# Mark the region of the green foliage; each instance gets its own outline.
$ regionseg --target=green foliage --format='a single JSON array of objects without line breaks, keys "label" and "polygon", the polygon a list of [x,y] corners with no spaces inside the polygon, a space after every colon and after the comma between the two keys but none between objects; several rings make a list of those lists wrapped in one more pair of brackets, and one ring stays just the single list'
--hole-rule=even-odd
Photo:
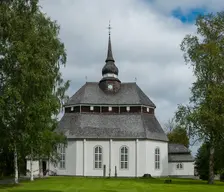
[{"label": "green foliage", "polygon": [[197,154],[196,156],[195,163],[198,174],[200,177],[200,179],[207,180],[208,180],[209,176],[209,145],[208,143],[204,143],[199,149]]},{"label": "green foliage", "polygon": [[220,181],[224,182],[224,170],[220,175]]},{"label": "green foliage", "polygon": [[176,124],[175,122],[176,120],[174,116],[172,119],[168,120],[166,124],[165,125],[165,131],[169,140],[170,143],[177,143],[182,144],[188,148],[190,144],[190,139],[188,135],[187,129],[179,124]]},{"label": "green foliage", "polygon": [[34,148],[37,150],[35,151],[37,156],[40,160],[42,159],[46,159],[46,158],[53,163],[56,163],[59,159],[57,148],[58,148],[58,144],[62,144],[67,145],[67,141],[66,137],[62,134],[55,131],[49,130],[46,129],[45,131],[41,133],[41,138],[40,140],[42,143],[39,148]]},{"label": "green foliage", "polygon": [[[208,180],[209,176],[209,158],[210,152],[209,154],[210,144],[208,143],[202,143],[204,144],[200,147],[196,156],[195,163],[197,171],[201,179],[206,180]],[[224,150],[222,147],[216,146],[216,150],[214,156],[214,170],[215,174],[220,174],[224,173],[222,171],[224,168]]]},{"label": "green foliage", "polygon": [[13,151],[16,147],[20,156],[28,155],[41,157],[45,156],[54,158],[56,144],[65,142],[65,137],[61,134],[56,132],[57,122],[57,116],[67,98],[65,93],[69,86],[69,81],[64,82],[60,72],[60,68],[65,66],[66,60],[66,54],[64,45],[59,38],[59,25],[40,11],[38,4],[38,0],[16,0],[14,1],[4,1],[0,3],[0,95],[0,130],[2,139]]},{"label": "green foliage", "polygon": [[181,127],[178,127],[174,128],[171,132],[170,131],[167,135],[170,143],[177,143],[182,144],[188,148],[189,146],[189,140],[186,129]]},{"label": "green foliage", "polygon": [[10,176],[13,175],[14,166],[13,165],[13,153],[8,150],[7,148],[3,148],[0,153],[0,177]]},{"label": "green foliage", "polygon": [[209,143],[210,151],[209,173],[210,171],[209,183],[213,183],[213,179],[214,155],[215,147],[220,140],[224,140],[224,82],[224,45],[224,12],[220,12],[215,15],[211,14],[203,16],[199,16],[196,21],[197,33],[195,36],[187,35],[182,42],[181,49],[184,53],[185,61],[192,66],[194,75],[196,79],[191,89],[190,105],[186,106],[180,105],[176,114],[177,122],[187,128],[190,134],[204,140]]}]

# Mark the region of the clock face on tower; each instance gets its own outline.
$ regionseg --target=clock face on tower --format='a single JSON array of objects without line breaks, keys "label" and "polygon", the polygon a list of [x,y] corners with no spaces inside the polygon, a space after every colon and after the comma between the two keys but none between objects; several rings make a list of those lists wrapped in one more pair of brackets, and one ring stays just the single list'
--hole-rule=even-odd
[{"label": "clock face on tower", "polygon": [[108,90],[112,90],[113,89],[113,85],[112,84],[108,84]]}]

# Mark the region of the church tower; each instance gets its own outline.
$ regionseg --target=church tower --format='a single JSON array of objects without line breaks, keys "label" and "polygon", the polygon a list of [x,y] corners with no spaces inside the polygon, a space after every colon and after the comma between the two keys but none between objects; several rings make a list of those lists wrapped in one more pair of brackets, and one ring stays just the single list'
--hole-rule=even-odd
[{"label": "church tower", "polygon": [[107,57],[105,61],[106,63],[103,68],[102,71],[102,76],[103,76],[99,83],[99,85],[100,89],[107,93],[115,93],[119,91],[121,82],[120,81],[118,78],[118,73],[119,71],[115,64],[115,61],[113,57],[111,41],[110,30],[111,29],[110,24],[109,25],[108,30],[109,28],[109,33],[108,48]]}]

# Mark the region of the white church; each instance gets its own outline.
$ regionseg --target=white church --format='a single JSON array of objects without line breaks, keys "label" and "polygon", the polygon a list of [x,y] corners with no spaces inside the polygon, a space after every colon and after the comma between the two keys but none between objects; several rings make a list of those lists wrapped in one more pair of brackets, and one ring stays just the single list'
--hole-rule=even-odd
[{"label": "white church", "polygon": [[[106,63],[102,69],[102,79],[98,82],[86,82],[69,100],[65,106],[65,112],[58,126],[58,130],[64,133],[68,140],[68,146],[59,148],[60,160],[57,164],[43,162],[42,166],[44,170],[49,170],[47,173],[57,175],[82,176],[141,177],[145,174],[150,174],[155,177],[166,176],[184,176],[188,177],[194,175],[194,160],[190,152],[185,146],[178,144],[171,144],[156,118],[155,113],[156,106],[140,88],[135,82],[124,83],[119,80],[118,75],[118,68],[116,67],[112,52],[110,35],[109,34],[108,50]],[[39,174],[39,161],[33,161],[34,176]],[[27,159],[27,169],[30,170],[30,163]]]}]

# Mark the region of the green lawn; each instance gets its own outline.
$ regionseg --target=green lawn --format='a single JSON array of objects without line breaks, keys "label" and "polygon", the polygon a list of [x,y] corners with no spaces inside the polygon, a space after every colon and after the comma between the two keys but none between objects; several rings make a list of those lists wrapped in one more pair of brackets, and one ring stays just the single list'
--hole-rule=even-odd
[{"label": "green lawn", "polygon": [[218,182],[217,180],[216,184],[211,186],[202,181],[185,179],[172,179],[172,184],[164,184],[164,179],[129,179],[113,178],[109,179],[97,178],[85,178],[63,177],[48,177],[50,178],[39,179],[32,182],[28,182],[28,181],[20,183],[19,186],[0,185],[0,192],[62,192],[122,192],[182,192],[224,192],[224,183]]}]

